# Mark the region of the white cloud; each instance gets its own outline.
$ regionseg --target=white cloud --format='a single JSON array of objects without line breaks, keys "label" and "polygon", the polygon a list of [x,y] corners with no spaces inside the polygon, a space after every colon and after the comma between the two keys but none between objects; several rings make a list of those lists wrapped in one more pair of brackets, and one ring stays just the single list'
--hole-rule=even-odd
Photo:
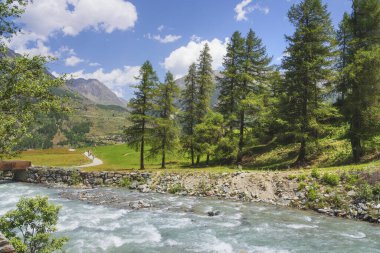
[{"label": "white cloud", "polygon": [[160,33],[165,27],[164,25],[160,25],[157,29]]},{"label": "white cloud", "polygon": [[256,10],[257,10],[265,14],[268,14],[270,10],[269,8],[265,6],[261,6],[260,4],[248,5],[253,1],[251,0],[243,0],[243,1],[236,5],[235,9],[234,10],[236,14],[235,19],[238,21],[244,21],[248,19],[247,16],[250,13]]},{"label": "white cloud", "polygon": [[116,30],[127,30],[133,28],[137,20],[137,12],[135,7],[132,3],[122,0],[37,0],[27,5],[25,12],[20,19],[21,24],[22,22],[23,31],[12,38],[8,45],[12,49],[21,54],[52,56],[58,56],[63,52],[70,54],[70,51],[63,51],[51,52],[50,47],[46,45],[50,37],[58,33],[62,33],[66,35],[74,36],[85,30],[90,29],[110,33]]},{"label": "white cloud", "polygon": [[203,48],[207,42],[210,48],[210,53],[213,59],[213,63],[212,66],[214,70],[222,68],[223,58],[226,53],[226,49],[228,41],[226,38],[224,42],[216,38],[210,41],[206,40],[200,41],[196,41],[192,40],[185,46],[178,48],[171,53],[164,61],[163,65],[165,69],[170,71],[174,74],[176,78],[186,75],[189,66],[198,59],[200,52]]},{"label": "white cloud", "polygon": [[183,36],[178,35],[174,35],[171,34],[167,35],[163,37],[160,36],[162,35],[154,35],[152,38],[155,40],[159,41],[161,43],[171,43],[176,41],[180,39]]},{"label": "white cloud", "polygon": [[140,66],[125,66],[121,68],[114,69],[109,72],[104,71],[104,69],[100,68],[93,72],[86,72],[82,70],[72,73],[71,74],[73,78],[96,79],[103,83],[120,97],[131,97],[132,91],[129,86],[139,83],[136,78],[139,74]]},{"label": "white cloud", "polygon": [[90,61],[89,66],[93,67],[97,67],[101,66],[101,64],[96,62],[91,62]]},{"label": "white cloud", "polygon": [[101,30],[110,33],[116,30],[126,30],[134,27],[137,17],[137,12],[135,7],[132,3],[122,0],[38,0],[28,5],[24,15],[22,15],[21,20],[25,24],[27,29],[41,35],[48,36],[56,32],[62,32],[66,35],[74,36],[78,34],[83,30],[92,28],[96,30]]},{"label": "white cloud", "polygon": [[84,61],[85,60],[83,60],[78,57],[73,55],[74,56],[71,56],[65,59],[65,65],[67,66],[71,66],[71,67],[75,66]]}]

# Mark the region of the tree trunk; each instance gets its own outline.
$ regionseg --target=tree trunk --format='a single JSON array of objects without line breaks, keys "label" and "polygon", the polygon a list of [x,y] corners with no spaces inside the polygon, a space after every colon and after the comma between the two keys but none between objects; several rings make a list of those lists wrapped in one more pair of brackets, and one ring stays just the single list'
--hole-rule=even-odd
[{"label": "tree trunk", "polygon": [[165,161],[166,157],[165,150],[163,150],[162,153],[162,161],[161,168],[164,168],[162,169],[166,168],[166,159]]},{"label": "tree trunk", "polygon": [[298,157],[296,163],[296,165],[300,166],[304,166],[306,163],[306,141],[304,137],[302,137],[301,144]]},{"label": "tree trunk", "polygon": [[352,121],[350,133],[350,138],[352,149],[352,154],[354,163],[359,163],[363,154],[363,148],[362,150],[361,140],[359,136],[358,135],[358,130],[360,127],[359,116],[354,114]]},{"label": "tree trunk", "polygon": [[144,162],[144,150],[145,138],[144,140],[145,134],[145,120],[143,120],[142,127],[141,145],[140,154],[140,170],[144,170],[145,169]]},{"label": "tree trunk", "polygon": [[303,120],[301,130],[302,135],[303,135],[301,139],[301,144],[298,157],[296,163],[296,165],[302,167],[306,165],[306,139],[305,135],[308,129],[308,125],[309,125],[307,113],[308,113],[308,91],[306,87],[305,86],[302,111],[302,116]]},{"label": "tree trunk", "polygon": [[207,167],[209,165],[210,155],[211,154],[207,154],[206,163]]},{"label": "tree trunk", "polygon": [[191,159],[192,167],[196,166],[195,165],[194,158],[195,157],[194,152],[194,148],[192,144],[191,149]]},{"label": "tree trunk", "polygon": [[200,155],[197,155],[197,157],[196,164],[199,165],[200,161]]},{"label": "tree trunk", "polygon": [[244,141],[244,137],[245,119],[245,113],[243,109],[240,113],[240,125],[239,142],[238,153],[237,157],[237,161],[239,164],[242,160],[243,152]]}]

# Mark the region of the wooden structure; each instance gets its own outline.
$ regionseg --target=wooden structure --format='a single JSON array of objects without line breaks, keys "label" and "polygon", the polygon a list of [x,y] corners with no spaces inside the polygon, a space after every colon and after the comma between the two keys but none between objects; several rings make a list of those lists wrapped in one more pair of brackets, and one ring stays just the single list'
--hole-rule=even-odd
[{"label": "wooden structure", "polygon": [[15,171],[22,171],[27,170],[27,168],[31,167],[31,162],[29,161],[0,161],[0,171],[4,171],[5,172],[10,171],[14,172]]}]

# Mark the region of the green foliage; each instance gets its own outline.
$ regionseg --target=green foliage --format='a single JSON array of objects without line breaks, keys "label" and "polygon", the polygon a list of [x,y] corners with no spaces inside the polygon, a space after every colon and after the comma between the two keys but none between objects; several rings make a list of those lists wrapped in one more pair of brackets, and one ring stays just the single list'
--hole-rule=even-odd
[{"label": "green foliage", "polygon": [[380,182],[378,182],[373,188],[373,197],[376,201],[380,201]]},{"label": "green foliage", "polygon": [[82,121],[76,122],[71,120],[68,124],[67,128],[62,130],[66,138],[66,140],[59,143],[61,145],[69,145],[72,147],[76,147],[76,148],[80,147],[91,146],[93,143],[87,136],[92,126],[92,122],[90,121]]},{"label": "green foliage", "polygon": [[152,137],[151,129],[148,128],[150,124],[154,124],[154,119],[153,115],[154,111],[154,102],[155,90],[158,85],[158,78],[150,62],[147,61],[141,66],[138,78],[137,79],[141,82],[135,86],[134,98],[131,99],[129,103],[130,113],[128,119],[132,124],[125,130],[128,145],[137,149],[140,149],[140,169],[144,169],[144,158],[145,144],[151,142],[152,142],[151,135]]},{"label": "green foliage", "polygon": [[186,188],[181,184],[179,183],[177,183],[173,185],[168,189],[168,192],[171,194],[175,194],[181,192],[186,191]]},{"label": "green foliage", "polygon": [[71,173],[71,184],[73,185],[77,185],[81,183],[82,181],[82,179],[78,170],[72,170]]},{"label": "green foliage", "polygon": [[8,212],[2,217],[0,219],[0,230],[11,242],[18,253],[51,253],[62,249],[63,245],[69,240],[66,238],[60,238],[52,237],[52,235],[56,230],[56,226],[58,219],[58,214],[61,207],[49,203],[47,197],[36,197],[34,198],[21,198],[17,205],[16,209]]},{"label": "green foliage", "polygon": [[179,128],[175,119],[175,115],[177,114],[178,110],[175,105],[175,100],[179,91],[179,89],[175,83],[173,75],[169,72],[166,75],[165,83],[160,85],[156,91],[155,98],[155,114],[157,115],[154,119],[152,135],[153,140],[151,145],[150,154],[153,157],[161,153],[162,158],[162,162],[161,167],[164,168],[166,167],[166,153],[174,152],[178,145]]},{"label": "green foliage", "polygon": [[314,168],[311,173],[311,176],[316,179],[319,179],[321,176],[319,172],[316,168]]},{"label": "green foliage", "polygon": [[358,190],[357,193],[356,197],[358,201],[371,201],[373,198],[374,197],[372,187],[367,183],[365,183],[360,185]]},{"label": "green foliage", "polygon": [[340,176],[338,174],[330,173],[326,173],[322,176],[321,181],[325,184],[330,186],[334,186],[333,187],[338,185],[340,181]]},{"label": "green foliage", "polygon": [[327,91],[326,87],[332,78],[332,61],[334,41],[333,30],[327,7],[319,0],[304,0],[299,3],[292,6],[288,13],[288,17],[290,21],[295,27],[294,35],[285,37],[289,43],[286,51],[289,55],[284,57],[282,66],[285,71],[285,80],[283,84],[283,88],[284,92],[281,96],[281,115],[282,121],[286,123],[286,128],[287,134],[294,137],[301,144],[297,161],[300,166],[306,164],[307,146],[308,142],[318,136],[325,117],[323,116],[326,112],[323,108],[323,98]]},{"label": "green foliage", "polygon": [[223,137],[224,133],[223,124],[223,116],[220,114],[209,110],[203,122],[195,126],[194,131],[195,149],[197,153],[202,154],[202,153],[207,155],[207,166],[209,162],[209,156],[215,155],[218,147],[219,140]]},{"label": "green foliage", "polygon": [[297,176],[297,179],[299,182],[304,181],[306,180],[307,176],[306,174],[301,174]]},{"label": "green foliage", "polygon": [[302,183],[299,183],[298,187],[298,191],[300,191],[306,188],[307,184],[304,182],[300,182]]},{"label": "green foliage", "polygon": [[121,181],[120,179],[119,186],[121,187],[125,187],[129,188],[127,187],[131,186],[132,182],[131,181],[128,177],[124,177]]},{"label": "green foliage", "polygon": [[310,187],[307,191],[307,195],[308,201],[314,202],[312,201],[314,201],[318,198],[318,194],[316,188],[312,187]]}]

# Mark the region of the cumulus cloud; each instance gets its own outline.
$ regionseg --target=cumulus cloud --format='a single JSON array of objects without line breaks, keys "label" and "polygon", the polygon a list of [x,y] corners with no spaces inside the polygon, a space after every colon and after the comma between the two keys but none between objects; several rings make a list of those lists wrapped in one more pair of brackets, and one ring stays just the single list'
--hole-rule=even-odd
[{"label": "cumulus cloud", "polygon": [[83,60],[78,57],[74,55],[72,56],[71,56],[65,59],[65,65],[67,66],[71,66],[71,67],[75,66],[84,61],[85,60]]},{"label": "cumulus cloud", "polygon": [[165,27],[164,25],[160,25],[157,29],[160,33]]},{"label": "cumulus cloud", "polygon": [[20,19],[26,25],[27,29],[41,35],[48,36],[56,32],[62,32],[66,35],[74,36],[78,34],[83,30],[92,28],[96,30],[102,30],[108,33],[118,30],[126,30],[134,27],[137,17],[137,12],[135,7],[132,3],[122,0],[38,0],[27,6],[25,13]]},{"label": "cumulus cloud", "polygon": [[156,35],[152,37],[155,40],[159,41],[161,43],[165,43],[163,44],[174,42],[180,39],[183,36],[178,35],[174,35],[170,34],[168,35],[167,35],[163,37],[159,36],[161,35]]},{"label": "cumulus cloud", "polygon": [[236,14],[235,19],[238,21],[244,21],[248,19],[247,16],[250,13],[256,10],[257,10],[265,14],[268,14],[270,10],[268,7],[264,6],[262,6],[259,4],[250,5],[250,3],[253,1],[251,0],[243,0],[243,1],[239,3],[236,5],[234,10]]},{"label": "cumulus cloud", "polygon": [[140,66],[125,66],[121,68],[114,69],[108,72],[101,68],[100,68],[93,72],[86,72],[82,70],[69,74],[74,78],[96,79],[103,83],[120,97],[130,98],[132,94],[131,86],[138,83],[136,79],[139,73]]},{"label": "cumulus cloud", "polygon": [[137,12],[135,7],[132,3],[122,0],[37,0],[27,5],[25,12],[20,19],[23,28],[22,32],[12,38],[12,40],[7,45],[18,53],[33,55],[41,54],[45,56],[50,55],[55,56],[59,55],[59,52],[51,52],[51,49],[47,45],[49,38],[59,33],[69,36],[75,36],[85,30],[91,29],[108,33],[118,30],[127,30],[133,28],[137,20]]},{"label": "cumulus cloud", "polygon": [[186,45],[176,49],[164,60],[163,65],[165,69],[172,72],[177,79],[185,75],[186,75],[189,66],[198,59],[200,52],[203,48],[207,42],[210,48],[210,53],[213,59],[213,63],[212,66],[214,70],[222,68],[223,57],[225,57],[228,40],[226,38],[224,42],[216,38],[210,41],[206,40],[201,41],[199,40],[192,40]]}]

